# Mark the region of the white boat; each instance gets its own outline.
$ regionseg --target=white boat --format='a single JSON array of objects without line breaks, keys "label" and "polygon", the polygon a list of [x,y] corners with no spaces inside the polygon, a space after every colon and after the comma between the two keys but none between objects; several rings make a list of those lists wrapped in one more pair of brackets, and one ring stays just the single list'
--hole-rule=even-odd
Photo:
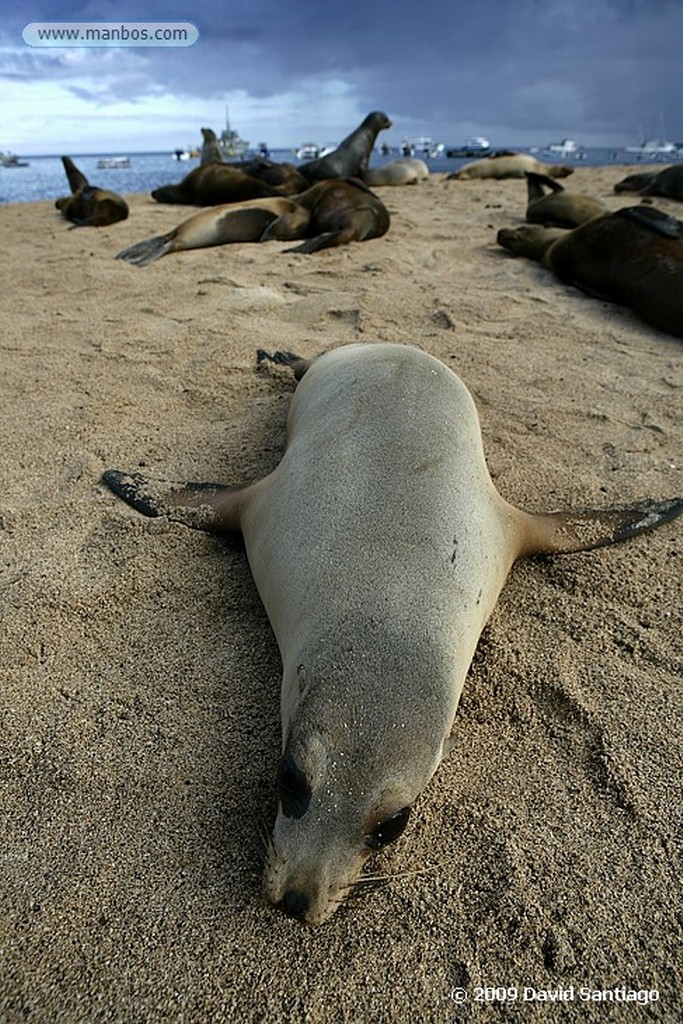
[{"label": "white boat", "polygon": [[129,157],[125,156],[118,156],[116,157],[112,157],[102,158],[98,160],[97,167],[99,169],[115,169],[128,168],[132,165]]},{"label": "white boat", "polygon": [[670,141],[650,139],[645,141],[638,145],[630,146],[625,147],[626,152],[638,154],[642,156],[675,155],[680,148]]},{"label": "white boat", "polygon": [[315,143],[305,142],[295,151],[295,155],[298,160],[305,161],[316,159],[319,157],[321,150]]},{"label": "white boat", "polygon": [[180,161],[185,161],[197,158],[200,156],[200,151],[195,148],[189,147],[183,149],[175,149],[172,155],[174,159]]},{"label": "white boat", "polygon": [[483,157],[490,153],[490,143],[488,139],[484,137],[479,136],[467,138],[462,146],[458,147],[453,147],[446,150],[446,156],[453,158]]},{"label": "white boat", "polygon": [[218,146],[223,157],[230,159],[236,157],[242,159],[245,155],[249,146],[249,142],[241,138],[236,130],[231,129],[230,125],[228,108],[226,106],[226,125],[218,141]]},{"label": "white boat", "polygon": [[0,152],[0,167],[11,168],[24,167],[29,166],[29,162],[21,160],[15,154]]},{"label": "white boat", "polygon": [[547,152],[560,156],[563,158],[578,157],[582,155],[582,149],[573,138],[564,138],[561,142],[548,144]]},{"label": "white boat", "polygon": [[419,154],[420,156],[435,157],[444,151],[445,147],[443,142],[436,142],[431,138],[427,136],[419,136],[414,138],[404,137],[401,146],[401,151],[404,156],[412,156]]}]

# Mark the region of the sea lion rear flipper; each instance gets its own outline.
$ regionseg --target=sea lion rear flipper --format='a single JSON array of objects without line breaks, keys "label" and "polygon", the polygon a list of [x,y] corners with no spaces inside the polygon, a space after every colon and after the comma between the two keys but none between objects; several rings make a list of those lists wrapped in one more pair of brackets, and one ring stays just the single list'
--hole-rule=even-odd
[{"label": "sea lion rear flipper", "polygon": [[279,350],[271,354],[262,349],[257,349],[257,365],[259,369],[264,362],[271,362],[277,365],[282,365],[289,366],[292,370],[297,381],[300,380],[309,368],[313,361],[297,355],[293,353]]},{"label": "sea lion rear flipper", "polygon": [[215,483],[152,481],[135,472],[127,473],[111,469],[102,473],[102,482],[114,493],[137,511],[150,518],[165,516],[172,521],[181,523],[191,528],[207,532],[240,531],[240,514],[245,493],[249,488],[241,486],[233,487]]},{"label": "sea lion rear flipper", "polygon": [[152,237],[123,250],[116,254],[115,258],[125,260],[134,265],[142,267],[150,264],[171,251],[172,243],[176,233],[175,230],[165,235]]},{"label": "sea lion rear flipper", "polygon": [[564,553],[589,550],[619,542],[641,533],[654,529],[675,518],[683,512],[683,499],[656,500],[646,499],[631,506],[613,508],[549,513],[544,515],[530,515],[522,512],[521,556],[543,553]]},{"label": "sea lion rear flipper", "polygon": [[564,187],[555,180],[547,176],[534,172],[526,171],[525,175],[528,187],[528,198],[529,200],[542,198],[545,194],[543,190],[543,185],[549,188],[554,192],[561,192],[565,190]]},{"label": "sea lion rear flipper", "polygon": [[76,166],[70,158],[66,156],[62,156],[62,161],[72,193],[74,194],[79,191],[89,187],[89,182],[85,176]]}]

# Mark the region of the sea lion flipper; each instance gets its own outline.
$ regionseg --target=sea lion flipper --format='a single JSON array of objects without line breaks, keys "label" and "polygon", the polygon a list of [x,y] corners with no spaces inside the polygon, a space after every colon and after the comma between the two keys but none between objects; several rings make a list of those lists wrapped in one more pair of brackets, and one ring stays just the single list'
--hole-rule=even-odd
[{"label": "sea lion flipper", "polygon": [[665,237],[677,239],[683,234],[680,221],[664,212],[653,207],[641,206],[623,208],[615,212],[613,216],[629,219]]},{"label": "sea lion flipper", "polygon": [[613,544],[658,527],[683,513],[683,499],[646,499],[631,506],[551,513],[544,515],[528,515],[523,513],[523,530],[522,555],[584,551]]},{"label": "sea lion flipper", "polygon": [[170,251],[176,232],[174,231],[164,235],[151,237],[117,253],[115,258],[124,260],[134,265],[142,267],[146,266],[162,257]]},{"label": "sea lion flipper", "polygon": [[343,231],[327,231],[303,242],[299,245],[286,250],[284,252],[303,253],[311,253],[319,251],[323,249],[336,246],[344,243]]},{"label": "sea lion flipper", "polygon": [[81,190],[89,187],[89,182],[85,176],[76,166],[68,156],[62,156],[62,161],[72,193],[75,194]]},{"label": "sea lion flipper", "polygon": [[271,362],[277,365],[284,365],[291,368],[297,381],[300,380],[309,368],[313,361],[287,351],[279,350],[272,354],[262,349],[257,349],[257,365],[260,369],[264,362]]},{"label": "sea lion flipper", "polygon": [[224,530],[239,531],[239,516],[242,504],[242,497],[248,488],[240,486],[232,487],[217,483],[191,482],[152,481],[137,472],[127,473],[112,469],[103,472],[102,482],[114,493],[137,511],[150,518],[165,517],[194,529],[210,532],[219,532]]},{"label": "sea lion flipper", "polygon": [[544,185],[554,192],[560,192],[565,191],[564,187],[549,176],[530,171],[526,171],[525,175],[528,187],[528,200],[542,198],[545,194],[543,188]]}]

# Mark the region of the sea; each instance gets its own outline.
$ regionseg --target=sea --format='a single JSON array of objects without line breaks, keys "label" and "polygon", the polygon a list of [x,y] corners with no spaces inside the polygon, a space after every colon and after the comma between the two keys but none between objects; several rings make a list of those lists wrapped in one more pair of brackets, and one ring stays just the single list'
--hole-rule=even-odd
[{"label": "sea", "polygon": [[[122,193],[145,193],[164,184],[177,182],[199,164],[199,159],[178,161],[172,152],[133,153],[69,154],[92,185]],[[69,193],[68,186],[60,157],[53,155],[21,155],[20,159],[29,166],[0,167],[0,203],[13,203],[56,198]],[[678,155],[643,155],[622,149],[590,148],[583,149],[580,156],[563,157],[538,148],[520,147],[517,152],[530,152],[541,160],[580,167],[661,162],[665,164],[683,161],[683,155],[679,149]],[[418,157],[424,158],[432,172],[452,172],[473,158],[449,158],[443,152],[428,158],[417,152]],[[98,169],[98,159],[126,155],[130,158],[130,167]],[[298,163],[292,149],[273,149],[269,155],[272,161]],[[370,163],[370,167],[378,167],[401,155],[397,150],[386,155],[374,151]],[[247,158],[256,154],[247,153]]]}]

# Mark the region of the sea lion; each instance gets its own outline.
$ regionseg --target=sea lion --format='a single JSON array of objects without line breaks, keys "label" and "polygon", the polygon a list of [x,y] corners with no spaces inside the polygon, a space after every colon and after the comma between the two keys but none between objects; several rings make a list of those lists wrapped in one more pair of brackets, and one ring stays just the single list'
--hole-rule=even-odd
[{"label": "sea lion", "polygon": [[[286,162],[273,162],[265,158],[258,156],[239,164],[239,168],[245,173],[273,187],[279,187],[281,194],[290,195],[296,194],[304,191],[310,187],[310,183],[293,164]],[[228,166],[237,166],[233,164]]]},{"label": "sea lion", "polygon": [[428,180],[430,176],[429,168],[423,160],[415,158],[399,158],[375,169],[368,168],[364,173],[363,179],[368,186],[394,186],[418,183],[422,180]]},{"label": "sea lion", "polygon": [[334,151],[324,156],[300,165],[299,170],[309,182],[341,178],[363,178],[378,132],[391,126],[391,121],[384,112],[371,112],[355,130],[340,143]]},{"label": "sea lion", "polygon": [[499,230],[497,238],[499,244],[516,254],[540,261],[564,283],[574,285],[595,297],[627,306],[650,324],[675,335],[683,335],[683,223],[652,207],[641,206],[625,209],[593,219],[570,231],[533,225]]},{"label": "sea lion", "polygon": [[62,156],[62,162],[73,194],[56,200],[55,205],[66,219],[73,222],[72,227],[95,226],[106,226],[128,218],[129,208],[123,197],[114,192],[90,186],[86,177],[67,156]]},{"label": "sea lion", "polygon": [[289,198],[280,196],[223,205],[206,209],[188,219],[166,234],[149,238],[120,251],[115,258],[124,260],[136,266],[145,267],[168,253],[238,242],[259,242],[269,224],[284,214],[296,212],[296,204]]},{"label": "sea lion", "polygon": [[550,165],[539,161],[527,153],[506,152],[491,155],[464,165],[458,170],[448,175],[445,180],[483,179],[487,178],[500,179],[520,177],[524,177],[526,172],[532,172],[552,178],[566,177],[574,172],[572,167],[561,165]]},{"label": "sea lion", "polygon": [[[526,172],[528,200],[526,218],[527,222],[564,227],[575,227],[586,221],[609,212],[605,204],[590,196],[565,190],[563,186],[551,178],[532,172]],[[544,189],[550,189],[549,194]]]},{"label": "sea lion", "polygon": [[168,253],[238,242],[307,239],[301,245],[285,251],[308,253],[354,241],[362,241],[381,236],[389,229],[390,217],[385,205],[360,181],[333,181],[320,182],[299,195],[288,197],[282,196],[214,207],[193,216],[165,235],[152,237],[119,252],[116,257],[138,266],[146,266]]},{"label": "sea lion", "polygon": [[223,163],[223,156],[219,147],[217,137],[214,131],[209,128],[201,128],[203,139],[200,162],[200,166],[211,163]]},{"label": "sea lion", "polygon": [[252,573],[279,645],[282,661],[282,752],[278,775],[279,805],[263,879],[268,899],[289,915],[313,926],[329,918],[353,887],[367,858],[402,834],[417,799],[452,744],[451,733],[460,693],[478,640],[515,558],[540,552],[566,552],[598,548],[660,525],[683,511],[683,501],[642,501],[629,508],[531,515],[508,504],[495,489],[486,466],[476,407],[464,383],[441,362],[415,347],[396,344],[357,344],[334,349],[311,362],[286,354],[278,361],[291,362],[301,378],[288,414],[286,451],[275,471],[248,487],[218,491],[194,484],[160,498],[142,477],[109,470],[102,481],[141,513],[167,516],[200,529],[241,531]]},{"label": "sea lion", "polygon": [[614,186],[614,191],[618,193],[625,192],[634,192],[644,196],[657,196],[670,199],[683,201],[683,165],[678,164],[665,168],[658,172],[646,172],[633,174],[628,176]]},{"label": "sea lion", "polygon": [[386,233],[390,225],[390,214],[380,199],[360,179],[320,181],[305,192],[293,197],[296,201],[296,209],[281,216],[267,227],[262,236],[262,242],[272,239],[287,240],[305,238],[305,242],[287,251],[309,253],[355,241],[363,241],[379,237]]},{"label": "sea lion", "polygon": [[152,191],[151,195],[157,202],[203,206],[211,206],[281,195],[283,190],[259,180],[235,167],[220,163],[207,163],[196,168],[187,174],[179,184],[162,186]]}]

